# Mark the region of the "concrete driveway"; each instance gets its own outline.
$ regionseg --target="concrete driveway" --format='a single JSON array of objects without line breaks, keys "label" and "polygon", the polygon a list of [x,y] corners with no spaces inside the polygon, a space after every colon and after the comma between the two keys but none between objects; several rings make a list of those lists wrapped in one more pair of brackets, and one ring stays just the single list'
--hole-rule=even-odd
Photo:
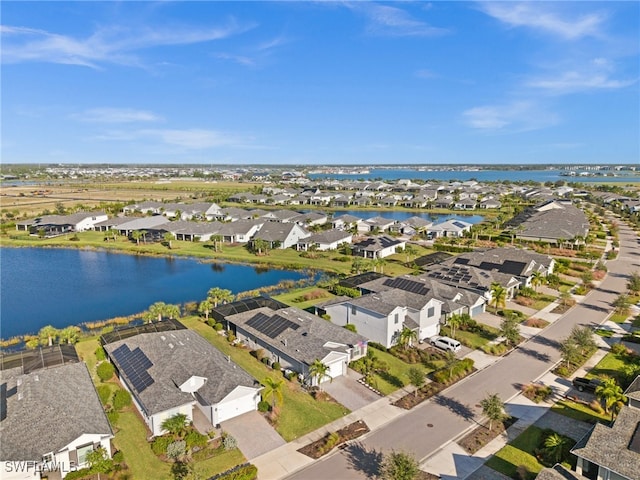
[{"label": "concrete driveway", "polygon": [[359,375],[357,372],[349,371],[349,375],[334,378],[332,382],[324,382],[321,388],[325,391],[341,404],[352,411],[357,410],[381,398],[381,397],[357,381]]},{"label": "concrete driveway", "polygon": [[250,460],[264,453],[286,444],[284,440],[258,411],[254,411],[239,416],[221,423],[222,430],[233,436],[237,441],[238,447],[247,459]]}]

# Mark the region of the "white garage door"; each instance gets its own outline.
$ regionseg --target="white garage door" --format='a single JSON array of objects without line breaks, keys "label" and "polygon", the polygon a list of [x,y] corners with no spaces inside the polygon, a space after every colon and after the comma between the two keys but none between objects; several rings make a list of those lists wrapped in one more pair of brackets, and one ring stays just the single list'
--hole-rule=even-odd
[{"label": "white garage door", "polygon": [[[340,376],[344,374],[344,367],[345,363],[348,359],[348,355],[346,353],[336,352],[332,352],[323,359],[323,363],[329,367],[329,369],[327,373],[330,378],[335,378]],[[327,377],[322,381],[327,381],[330,379]]]},{"label": "white garage door", "polygon": [[214,415],[217,413],[217,424],[245,413],[252,411],[256,409],[255,400],[255,390],[251,389],[248,391],[238,391],[238,389],[243,387],[238,387],[228,396],[216,406],[217,410]]}]

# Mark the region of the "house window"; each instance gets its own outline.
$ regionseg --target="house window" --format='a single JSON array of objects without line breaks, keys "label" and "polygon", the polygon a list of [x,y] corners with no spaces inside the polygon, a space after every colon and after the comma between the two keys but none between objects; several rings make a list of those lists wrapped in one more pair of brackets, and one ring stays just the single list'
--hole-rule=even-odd
[{"label": "house window", "polygon": [[430,317],[434,316],[435,311],[435,307],[430,307],[427,312],[427,316]]},{"label": "house window", "polygon": [[351,313],[352,315],[356,315],[357,311],[356,307],[357,306],[353,305],[351,307]]},{"label": "house window", "polygon": [[51,453],[43,455],[42,459],[43,463],[49,463],[53,461],[53,455],[54,454]]},{"label": "house window", "polygon": [[87,461],[87,454],[93,451],[93,444],[89,444],[89,445],[82,446],[78,448],[77,447],[78,464],[81,465],[85,464]]},{"label": "house window", "polygon": [[399,314],[397,313],[395,313],[394,318],[394,323],[397,324],[399,323]]}]

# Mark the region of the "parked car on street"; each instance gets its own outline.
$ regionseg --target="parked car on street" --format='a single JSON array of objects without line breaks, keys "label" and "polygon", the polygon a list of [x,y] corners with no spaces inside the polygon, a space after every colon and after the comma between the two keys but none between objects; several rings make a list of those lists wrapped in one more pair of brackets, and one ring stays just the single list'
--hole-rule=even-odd
[{"label": "parked car on street", "polygon": [[572,383],[575,388],[581,392],[585,391],[593,393],[596,389],[602,382],[601,380],[596,378],[590,379],[582,377],[577,377],[573,379]]},{"label": "parked car on street", "polygon": [[461,348],[461,344],[458,341],[445,336],[435,336],[430,339],[430,343],[434,346],[444,350],[449,350],[454,352],[458,352]]}]

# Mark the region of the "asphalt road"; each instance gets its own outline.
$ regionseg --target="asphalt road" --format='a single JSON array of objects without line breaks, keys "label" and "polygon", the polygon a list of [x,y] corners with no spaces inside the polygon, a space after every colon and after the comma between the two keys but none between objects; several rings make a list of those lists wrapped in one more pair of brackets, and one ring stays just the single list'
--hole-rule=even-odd
[{"label": "asphalt road", "polygon": [[482,411],[479,402],[489,393],[497,393],[504,402],[519,393],[521,385],[535,380],[548,371],[561,357],[558,347],[559,343],[568,336],[572,328],[577,325],[596,325],[603,322],[612,309],[611,302],[621,293],[626,291],[627,276],[632,272],[640,270],[640,239],[625,225],[621,225],[619,233],[620,251],[617,260],[607,261],[608,275],[598,288],[591,291],[583,302],[574,307],[537,336],[524,343],[501,360],[451,387],[429,401],[418,406],[396,420],[369,434],[364,439],[317,462],[289,477],[293,479],[315,480],[334,479],[361,479],[374,477],[381,454],[392,449],[412,453],[416,459],[423,460],[436,453],[441,446],[454,439],[482,418]]}]

